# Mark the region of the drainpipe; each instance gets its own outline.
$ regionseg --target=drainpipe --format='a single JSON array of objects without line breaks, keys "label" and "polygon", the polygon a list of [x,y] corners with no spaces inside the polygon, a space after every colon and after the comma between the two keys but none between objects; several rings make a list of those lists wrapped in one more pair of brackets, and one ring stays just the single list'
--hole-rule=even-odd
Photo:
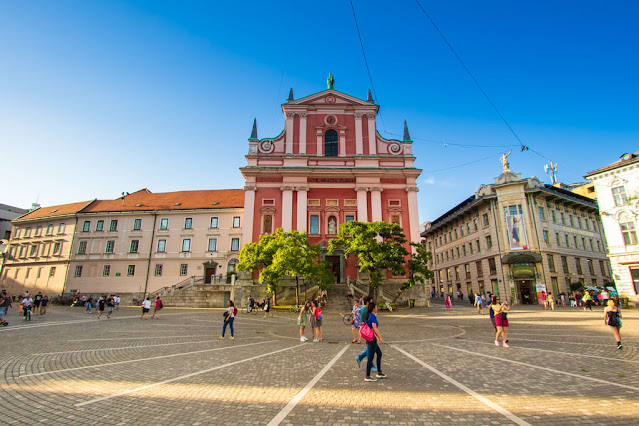
[{"label": "drainpipe", "polygon": [[[67,263],[67,267],[65,272],[65,276],[63,284],[63,288],[61,294],[63,294],[65,290],[67,285],[67,281],[70,267],[70,263],[72,254],[73,246],[75,239],[79,217],[77,213],[75,215],[75,224],[71,242],[69,250],[69,253]],[[48,279],[47,281],[47,288],[48,286]],[[66,228],[65,226],[65,230],[66,232]],[[50,279],[50,275],[49,273],[49,277]]]},{"label": "drainpipe", "polygon": [[502,274],[502,280],[504,284],[504,288],[506,300],[510,300],[508,298],[509,293],[506,289],[506,285],[503,273],[503,265],[501,260],[502,256],[502,254],[499,235],[498,226],[497,220],[495,212],[497,202],[498,201],[494,200],[492,207],[493,216],[495,225],[496,236],[500,258],[500,267]]},{"label": "drainpipe", "polygon": [[[529,198],[529,207],[531,214],[532,220],[534,225],[537,242],[538,243],[539,253],[542,258],[541,265],[543,278],[545,283],[548,284],[547,279],[545,274],[545,270],[543,266],[543,256],[541,248],[541,246],[538,234],[537,222],[535,218],[534,205],[534,200],[532,196],[532,194],[528,194]],[[552,287],[552,282],[551,285]]]},{"label": "drainpipe", "polygon": [[152,231],[152,235],[150,245],[149,254],[145,284],[144,292],[143,297],[146,296],[147,292],[149,278],[151,261],[152,253],[154,242],[154,235],[156,227],[157,213],[157,211],[154,211],[154,219]]}]

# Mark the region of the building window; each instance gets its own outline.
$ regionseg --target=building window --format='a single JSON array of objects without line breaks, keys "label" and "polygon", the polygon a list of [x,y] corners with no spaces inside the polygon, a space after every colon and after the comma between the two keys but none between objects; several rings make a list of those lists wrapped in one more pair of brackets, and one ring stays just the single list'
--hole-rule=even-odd
[{"label": "building window", "polygon": [[588,266],[588,268],[590,275],[595,275],[594,267],[593,263],[591,259],[587,259],[586,261]]},{"label": "building window", "polygon": [[167,230],[168,228],[168,218],[162,218],[160,222],[160,230]]},{"label": "building window", "polygon": [[319,234],[319,216],[317,215],[311,215],[310,218],[310,234],[316,235]]},{"label": "building window", "polygon": [[573,238],[574,242],[575,249],[576,248],[578,248],[578,239],[575,235]]},{"label": "building window", "polygon": [[459,280],[460,279],[459,266],[455,266],[454,271],[455,269],[455,280]]},{"label": "building window", "polygon": [[53,277],[55,276],[56,268],[57,267],[52,267],[50,268],[49,277]]},{"label": "building window", "polygon": [[181,264],[180,267],[180,275],[182,276],[186,276],[188,271],[188,265],[186,264]]},{"label": "building window", "polygon": [[600,253],[601,251],[601,245],[599,240],[595,241],[597,242],[597,249]]},{"label": "building window", "polygon": [[217,251],[217,238],[210,238],[208,241],[208,251],[215,252],[213,251]]},{"label": "building window", "polygon": [[476,241],[476,248],[478,253],[480,253],[481,252],[480,241],[478,238]]},{"label": "building window", "polygon": [[465,264],[465,267],[466,279],[470,279],[471,277],[470,269],[470,265],[469,264]]},{"label": "building window", "polygon": [[466,256],[467,254],[466,250],[466,246],[464,244],[462,247],[463,256]]},{"label": "building window", "polygon": [[111,266],[109,265],[104,265],[103,268],[103,274],[102,272],[103,277],[107,277],[110,276],[110,272]]},{"label": "building window", "polygon": [[130,253],[138,253],[139,245],[139,240],[131,240],[130,247]]},{"label": "building window", "polygon": [[353,215],[346,215],[345,218],[345,222],[355,221],[353,220],[355,220],[355,216]]},{"label": "building window", "polygon": [[549,244],[549,235],[547,230],[543,230],[542,232],[543,234],[543,238],[546,244]]},{"label": "building window", "polygon": [[240,218],[239,216],[235,216],[234,218],[233,216],[233,228],[239,228],[240,226]]},{"label": "building window", "polygon": [[156,264],[155,267],[154,275],[157,276],[162,276],[162,272],[163,266],[162,264]]},{"label": "building window", "polygon": [[[454,231],[455,236],[455,240],[456,240],[460,237],[459,236],[456,228]],[[461,227],[462,231],[463,234],[463,227]]]},{"label": "building window", "polygon": [[65,223],[60,223],[58,229],[58,234],[63,234],[65,231]]},{"label": "building window", "polygon": [[27,268],[26,271],[25,278],[29,278],[30,273],[31,269],[32,268]]},{"label": "building window", "polygon": [[210,220],[210,228],[218,228],[218,217],[211,217]]},{"label": "building window", "polygon": [[569,273],[569,269],[568,265],[567,258],[566,256],[561,256],[561,259],[563,271],[565,273]]},{"label": "building window", "polygon": [[581,264],[580,258],[575,258],[576,268],[578,276],[583,274],[583,272]]},{"label": "building window", "polygon": [[[84,221],[82,229],[82,232],[89,232],[90,228],[90,221]],[[29,229],[28,227],[27,229]]]},{"label": "building window", "polygon": [[566,233],[565,238],[566,247],[570,247],[570,242],[568,233],[567,235]]},{"label": "building window", "polygon": [[578,228],[581,228],[582,226],[581,222],[581,218],[579,217],[577,217],[576,220],[577,220],[577,224]]},{"label": "building window", "polygon": [[166,239],[159,239],[158,241],[157,248],[157,252],[164,253],[166,250]]},{"label": "building window", "polygon": [[80,241],[78,247],[78,254],[86,254],[87,241]]},{"label": "building window", "polygon": [[571,227],[575,227],[574,226],[573,216],[571,215],[569,215],[569,223]]},{"label": "building window", "polygon": [[113,240],[109,240],[106,242],[105,249],[105,253],[110,254],[114,253],[114,247],[115,241]]},{"label": "building window", "polygon": [[400,216],[398,215],[391,215],[391,219],[390,222],[396,224],[400,225]]},{"label": "building window", "polygon": [[457,257],[458,258],[460,258],[460,251],[459,247],[456,247]]},{"label": "building window", "polygon": [[489,217],[487,213],[483,214],[483,223],[485,227],[488,226],[489,226]]},{"label": "building window", "polygon": [[127,272],[127,276],[132,277],[134,276],[135,272],[135,265],[128,265]]},{"label": "building window", "polygon": [[546,220],[545,216],[545,212],[543,207],[541,206],[538,207],[539,212],[539,216],[541,220]]},{"label": "building window", "polygon": [[143,219],[137,218],[134,221],[133,231],[134,230],[141,230],[142,220]]},{"label": "building window", "polygon": [[625,245],[637,245],[637,236],[634,222],[627,222],[620,224],[624,242]]},{"label": "building window", "polygon": [[338,136],[336,130],[330,129],[325,132],[324,139],[324,146],[325,156],[329,157],[333,157],[338,156]]},{"label": "building window", "polygon": [[31,227],[27,227],[25,230],[25,234],[24,236],[25,238],[29,238],[31,233]]},{"label": "building window", "polygon": [[42,226],[37,226],[35,232],[35,236],[41,236],[42,232]]},{"label": "building window", "polygon": [[98,220],[96,223],[96,231],[103,231],[104,224],[104,220]]},{"label": "building window", "polygon": [[556,223],[556,215],[554,210],[550,210],[551,215],[551,219],[553,223]]},{"label": "building window", "polygon": [[618,187],[612,188],[612,192],[615,204],[615,206],[621,206],[627,204],[627,199],[625,189],[625,187],[622,186]]},{"label": "building window", "polygon": [[190,252],[191,248],[191,239],[183,239],[182,242],[182,252]]},{"label": "building window", "polygon": [[473,247],[472,242],[469,242],[468,245],[471,256],[473,253]]},{"label": "building window", "polygon": [[231,241],[231,250],[234,251],[239,251],[239,245],[240,239],[238,238],[232,238]]},{"label": "building window", "polygon": [[109,231],[117,231],[118,220],[111,220],[110,225]]},{"label": "building window", "polygon": [[586,247],[586,242],[585,238],[582,237],[582,249],[585,250],[586,250],[587,246]]},{"label": "building window", "polygon": [[474,229],[476,232],[478,229],[478,223],[477,219],[473,219]]},{"label": "building window", "polygon": [[600,269],[603,276],[608,276],[605,262],[602,260],[599,261],[600,265]]},{"label": "building window", "polygon": [[556,272],[555,268],[554,259],[553,255],[548,254],[547,256],[549,268],[550,273],[551,272]]},{"label": "building window", "polygon": [[192,229],[192,218],[185,218],[185,223],[184,228],[187,229]]},{"label": "building window", "polygon": [[483,276],[483,272],[482,263],[481,261],[477,261],[476,264],[477,275],[480,277]]},{"label": "building window", "polygon": [[586,227],[587,230],[590,230],[590,223],[588,219],[584,219],[584,220]]},{"label": "building window", "polygon": [[492,240],[491,236],[486,236],[486,243],[487,249],[491,249],[492,247]]},{"label": "building window", "polygon": [[471,232],[470,220],[469,222],[468,220],[467,225],[467,233],[470,234]]},{"label": "building window", "polygon": [[79,265],[75,268],[74,278],[75,277],[81,277],[82,273],[83,266]]},{"label": "building window", "polygon": [[447,281],[451,281],[451,275],[450,268],[448,268],[446,269]]},{"label": "building window", "polygon": [[37,255],[38,249],[38,245],[36,244],[34,245],[32,245],[30,251],[30,257],[35,257]]},{"label": "building window", "polygon": [[270,234],[272,233],[272,229],[273,221],[272,215],[265,215],[263,219],[263,234]]},{"label": "building window", "polygon": [[497,273],[496,263],[494,258],[488,258],[489,266],[490,275],[496,275]]},{"label": "building window", "polygon": [[53,254],[56,255],[60,253],[61,249],[61,243],[57,242],[55,242],[53,248]]}]

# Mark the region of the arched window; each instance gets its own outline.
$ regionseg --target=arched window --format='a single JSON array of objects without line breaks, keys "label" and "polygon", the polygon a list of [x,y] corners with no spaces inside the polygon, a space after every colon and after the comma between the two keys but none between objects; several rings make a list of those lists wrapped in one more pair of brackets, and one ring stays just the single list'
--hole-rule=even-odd
[{"label": "arched window", "polygon": [[237,272],[236,271],[236,267],[239,262],[239,260],[234,258],[230,260],[229,261],[227,265],[227,273]]},{"label": "arched window", "polygon": [[335,130],[330,129],[325,132],[324,149],[326,157],[338,156],[338,136]]}]

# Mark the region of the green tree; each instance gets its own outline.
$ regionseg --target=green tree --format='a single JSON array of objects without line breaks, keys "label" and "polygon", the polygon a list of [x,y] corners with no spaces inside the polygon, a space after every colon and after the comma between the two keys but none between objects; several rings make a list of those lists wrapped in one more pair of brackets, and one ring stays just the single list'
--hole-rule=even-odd
[{"label": "green tree", "polygon": [[398,224],[382,222],[362,222],[350,221],[341,226],[336,238],[328,242],[328,252],[332,253],[338,249],[342,249],[346,258],[355,255],[358,259],[358,268],[360,272],[368,272],[370,277],[370,287],[376,289],[382,284],[384,270],[389,270],[395,275],[402,275],[406,273],[405,264],[405,259],[408,253],[405,247],[406,239],[402,229]]},{"label": "green tree", "polygon": [[428,263],[432,258],[432,253],[427,250],[423,245],[416,243],[409,244],[415,249],[408,261],[408,266],[410,277],[404,284],[401,289],[403,290],[414,286],[416,282],[423,284],[425,284],[425,280],[433,278],[434,274],[428,267]]},{"label": "green tree", "polygon": [[267,292],[274,292],[276,283],[287,277],[295,278],[299,284],[299,277],[304,277],[321,288],[328,288],[335,279],[331,272],[326,269],[325,262],[319,262],[321,248],[319,244],[311,245],[306,234],[296,231],[284,232],[282,228],[278,228],[274,234],[265,234],[261,236],[259,241],[245,244],[240,253],[238,269],[251,271],[260,270],[259,279],[260,284],[267,284]]}]

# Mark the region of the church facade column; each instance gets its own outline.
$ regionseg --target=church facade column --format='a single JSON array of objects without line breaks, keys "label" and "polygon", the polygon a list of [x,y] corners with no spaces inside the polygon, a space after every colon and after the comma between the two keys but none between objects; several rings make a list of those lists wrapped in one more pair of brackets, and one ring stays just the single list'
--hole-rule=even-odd
[{"label": "church facade column", "polygon": [[363,138],[362,119],[363,113],[355,113],[354,115],[355,123],[356,155],[363,155]]},{"label": "church facade column", "polygon": [[307,187],[296,187],[297,195],[297,231],[302,232],[307,232],[307,191],[310,189]]},{"label": "church facade column", "polygon": [[368,222],[368,217],[367,194],[368,188],[362,187],[356,187],[355,190],[357,194],[357,221],[362,222]]},{"label": "church facade column", "polygon": [[369,155],[377,155],[376,144],[376,133],[375,114],[367,114],[368,122],[368,133],[369,151]]},{"label": "church facade column", "polygon": [[339,133],[339,141],[338,152],[338,156],[345,156],[346,154],[346,129],[341,127],[340,126]]},{"label": "church facade column", "polygon": [[282,227],[285,232],[290,232],[292,229],[292,200],[293,188],[289,186],[281,187],[282,195]]},{"label": "church facade column", "polygon": [[286,112],[286,126],[285,149],[285,154],[293,154],[293,140],[294,136],[293,134],[295,113],[291,112]]},{"label": "church facade column", "polygon": [[375,222],[382,221],[382,212],[381,193],[384,189],[380,187],[373,187],[375,188],[370,188],[371,192],[371,221]]},{"label": "church facade column", "polygon": [[244,219],[242,239],[243,244],[245,244],[253,241],[254,214],[255,212],[255,193],[258,187],[254,186],[244,186],[245,193],[244,212]]},{"label": "church facade column", "polygon": [[306,154],[306,143],[307,143],[306,139],[307,133],[307,115],[309,114],[305,113],[298,113],[300,118],[299,139],[298,137],[299,143],[299,154]]},{"label": "church facade column", "polygon": [[419,243],[421,239],[420,233],[420,229],[418,213],[418,209],[417,192],[420,190],[416,187],[406,187],[408,202],[408,206],[410,222],[410,242]]}]

